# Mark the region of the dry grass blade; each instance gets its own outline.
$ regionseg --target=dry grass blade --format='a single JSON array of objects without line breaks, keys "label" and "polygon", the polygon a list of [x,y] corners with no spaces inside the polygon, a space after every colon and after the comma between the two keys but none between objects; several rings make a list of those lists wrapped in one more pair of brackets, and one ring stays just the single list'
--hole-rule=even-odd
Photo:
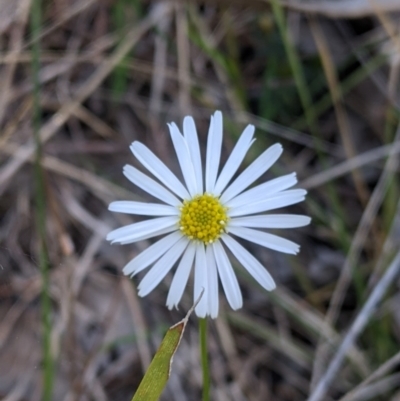
[{"label": "dry grass blade", "polygon": [[[85,100],[93,93],[108,75],[112,72],[115,67],[144,34],[160,19],[164,17],[171,10],[167,4],[154,9],[152,13],[137,26],[132,29],[126,36],[120,45],[113,54],[100,65],[96,71],[78,91],[74,99],[62,106],[58,112],[42,127],[39,134],[42,142],[48,141],[67,120],[82,103]],[[19,169],[32,155],[35,149],[34,144],[29,144],[20,148],[12,158],[0,171],[0,194],[4,192],[9,181],[12,177]]]},{"label": "dry grass blade", "polygon": [[[155,39],[155,45],[154,60],[153,64],[154,68],[152,72],[152,81],[150,99],[150,111],[154,116],[158,116],[161,112],[162,96],[165,85],[165,74],[164,74],[167,64],[167,44],[162,36],[157,36]],[[158,22],[157,28],[164,36],[171,22],[170,17],[162,20]]]},{"label": "dry grass blade", "polygon": [[[309,22],[312,33],[319,52],[331,95],[338,125],[345,152],[348,159],[355,157],[356,153],[354,148],[348,116],[342,102],[342,96],[340,86],[335,68],[325,36],[321,28],[318,20],[310,17]],[[352,175],[360,201],[364,206],[367,202],[369,197],[369,192],[364,182],[359,170],[352,170]]]},{"label": "dry grass blade", "polygon": [[[205,20],[196,9],[193,4],[189,8],[188,15],[192,20],[198,31],[198,33],[203,43],[203,45],[208,51],[212,51],[217,48],[218,44],[218,38],[216,38],[210,30]],[[219,79],[222,83],[225,93],[226,98],[229,103],[234,111],[238,112],[243,110],[243,106],[241,101],[238,97],[234,90],[233,91],[234,86],[230,84],[229,78],[227,72],[220,64],[214,56],[211,60],[216,73]]]},{"label": "dry grass blade", "polygon": [[379,147],[372,150],[358,155],[350,159],[340,163],[326,170],[311,176],[300,182],[300,185],[306,189],[311,189],[319,187],[328,182],[345,175],[355,169],[366,165],[370,165],[374,162],[381,160],[392,154],[395,155],[400,152],[400,142]]},{"label": "dry grass blade", "polygon": [[[279,288],[275,290],[271,297],[274,302],[293,316],[303,325],[310,329],[316,337],[322,336],[329,350],[337,346],[341,339],[340,335],[325,321],[323,315],[321,314],[305,302],[291,294],[283,288]],[[368,364],[362,352],[354,345],[349,351],[349,358],[358,369],[358,371],[365,375],[369,373],[369,369]]]},{"label": "dry grass blade", "polygon": [[400,271],[400,251],[398,253],[387,269],[380,281],[376,285],[368,299],[354,321],[332,360],[328,365],[326,371],[318,383],[308,399],[308,401],[319,401],[323,399],[330,385],[338,372],[349,349],[353,345],[360,334],[365,327],[371,317],[377,305],[385,294],[388,288],[395,280]]},{"label": "dry grass blade", "polygon": [[8,29],[8,27],[16,21],[24,21],[26,18],[27,12],[29,8],[30,2],[29,0],[18,0],[11,2],[4,0],[0,0],[0,33],[2,33]]},{"label": "dry grass blade", "polygon": [[250,318],[242,314],[236,312],[234,313],[228,313],[228,319],[233,325],[247,330],[257,337],[267,341],[269,346],[281,352],[301,367],[308,370],[311,366],[311,350],[299,342],[291,341],[290,339],[281,337],[275,328],[266,323],[259,320]]},{"label": "dry grass blade", "polygon": [[[42,159],[42,164],[45,168],[62,176],[67,177],[75,181],[83,184],[92,191],[96,195],[105,200],[106,203],[112,200],[116,196],[122,199],[133,199],[137,200],[141,199],[138,195],[134,195],[129,191],[100,177],[93,173],[84,169],[78,167],[53,156],[44,156]],[[15,145],[8,144],[3,146],[1,150],[5,153],[15,156],[18,150]],[[27,161],[32,162],[31,156]]]},{"label": "dry grass blade", "polygon": [[[66,23],[68,21],[75,17],[79,16],[82,12],[86,11],[89,7],[96,3],[96,0],[83,0],[75,2],[69,9],[64,9],[64,6],[69,3],[65,3],[62,5],[63,9],[55,23],[48,27],[43,29],[39,37],[39,41],[45,37],[53,32],[59,27]],[[31,41],[27,41],[24,46],[25,48],[31,45]]]},{"label": "dry grass blade", "polygon": [[399,352],[387,361],[375,371],[366,379],[338,401],[352,401],[357,397],[361,390],[365,390],[370,383],[375,381],[382,377],[388,373],[398,365],[400,364],[400,352]]},{"label": "dry grass blade", "polygon": [[177,4],[176,9],[177,42],[178,50],[178,72],[180,85],[179,98],[180,109],[184,114],[191,114],[190,89],[189,85],[190,79],[190,50],[188,38],[188,23],[185,8]]},{"label": "dry grass blade", "polygon": [[[22,0],[18,5],[18,14],[11,33],[10,44],[11,50],[5,57],[6,61],[8,64],[6,70],[2,75],[2,80],[0,83],[2,90],[0,94],[0,126],[1,126],[3,119],[11,93],[12,83],[17,65],[19,55],[22,50],[23,44],[23,36],[29,13],[30,0]],[[15,4],[14,2],[9,4]],[[2,7],[0,3],[0,9]]]},{"label": "dry grass blade", "polygon": [[[353,239],[351,245],[349,252],[332,296],[329,309],[326,315],[326,321],[332,324],[336,321],[348,287],[351,279],[351,271],[358,262],[361,253],[362,247],[368,237],[368,234],[371,227],[384,198],[387,188],[388,183],[393,172],[398,164],[398,158],[392,147],[383,172],[375,188],[364,212]],[[325,353],[321,344],[317,348],[315,360],[315,367],[317,368],[325,358]],[[393,143],[396,144],[400,139],[400,126],[399,126]],[[314,369],[314,374],[317,372]]]},{"label": "dry grass blade", "polygon": [[[327,316],[328,321],[333,322],[336,320],[339,308],[342,304],[344,296],[349,284],[351,270],[358,262],[362,247],[367,237],[374,220],[384,198],[390,178],[393,173],[396,169],[399,163],[398,157],[392,148],[387,161],[386,161],[384,170],[374,190],[362,217],[352,241],[351,247],[334,292],[332,298]],[[400,139],[400,125],[397,130],[393,144],[399,143]]]},{"label": "dry grass blade", "polygon": [[141,363],[143,374],[151,362],[151,354],[149,345],[146,338],[147,329],[144,316],[141,308],[139,302],[138,297],[133,288],[129,280],[127,279],[122,281],[122,289],[131,313],[132,320],[134,323],[134,327],[135,333],[137,337],[137,344],[139,352]]},{"label": "dry grass blade", "polygon": [[377,397],[381,397],[393,390],[399,388],[400,377],[399,373],[389,376],[373,383],[360,389],[353,394],[348,400],[351,401],[363,401],[376,399]]},{"label": "dry grass blade", "polygon": [[311,14],[317,14],[332,18],[360,18],[375,15],[375,7],[378,7],[382,10],[388,12],[400,11],[400,3],[396,0],[380,0],[379,3],[375,0],[342,0],[339,8],[337,2],[332,0],[320,1],[312,1],[302,2],[295,0],[285,1],[287,0],[281,0],[282,4],[290,9]]}]

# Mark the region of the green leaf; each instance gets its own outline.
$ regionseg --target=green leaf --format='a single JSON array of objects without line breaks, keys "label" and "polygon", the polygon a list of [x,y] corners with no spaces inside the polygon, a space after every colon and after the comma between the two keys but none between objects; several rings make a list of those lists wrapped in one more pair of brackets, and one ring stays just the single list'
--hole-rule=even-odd
[{"label": "green leaf", "polygon": [[184,332],[188,320],[198,301],[189,311],[184,319],[176,324],[169,328],[163,340],[143,378],[132,400],[133,401],[157,401],[159,398],[167,382],[170,375],[173,357],[178,347]]}]

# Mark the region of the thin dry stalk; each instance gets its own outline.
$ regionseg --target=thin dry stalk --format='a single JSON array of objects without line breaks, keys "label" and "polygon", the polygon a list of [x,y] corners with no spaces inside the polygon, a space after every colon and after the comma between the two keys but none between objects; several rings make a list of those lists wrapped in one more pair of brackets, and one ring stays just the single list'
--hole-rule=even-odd
[{"label": "thin dry stalk", "polygon": [[[240,100],[235,93],[226,73],[222,67],[216,62],[215,58],[212,58],[211,61],[218,78],[222,83],[222,85],[225,90],[226,99],[230,104],[231,108],[236,112],[242,111],[243,108]],[[188,12],[196,27],[201,35],[204,42],[209,49],[217,49],[217,40],[210,30],[204,19],[199,14],[193,5],[189,5]]]},{"label": "thin dry stalk", "polygon": [[[286,7],[293,10],[310,14],[317,14],[332,18],[361,18],[375,15],[375,8],[373,5],[374,0],[342,0],[339,8],[337,2],[333,0],[325,1],[323,2],[314,0],[305,2],[301,2],[296,0],[282,0],[282,4]],[[400,6],[398,0],[379,0],[379,8],[384,11],[389,12],[394,12],[400,10]]]},{"label": "thin dry stalk", "polygon": [[[342,96],[339,82],[334,64],[332,60],[331,54],[323,32],[317,19],[310,17],[309,22],[312,34],[320,55],[324,71],[328,84],[332,99],[340,134],[344,147],[347,158],[350,159],[356,156],[356,152],[352,140],[352,134],[347,114],[342,102]],[[365,184],[360,171],[357,169],[351,171],[359,199],[364,206],[367,202],[369,197],[369,192]]]},{"label": "thin dry stalk", "polygon": [[[41,162],[44,168],[51,171],[85,185],[89,189],[97,196],[106,203],[111,201],[116,195],[122,199],[131,199],[140,200],[139,195],[133,195],[131,191],[125,189],[104,179],[89,171],[71,164],[53,156],[44,156]],[[8,154],[13,155],[17,153],[18,149],[17,145],[7,144],[0,150]],[[32,158],[29,158],[27,161],[33,163]]]},{"label": "thin dry stalk", "polygon": [[361,390],[365,389],[366,386],[382,377],[388,373],[398,365],[400,364],[400,352],[399,352],[391,358],[382,365],[367,378],[338,401],[349,401],[353,400],[355,396],[357,396]]},{"label": "thin dry stalk", "polygon": [[145,372],[151,361],[151,355],[150,348],[148,342],[146,338],[146,334],[148,331],[144,315],[139,302],[138,297],[132,286],[131,282],[127,279],[122,279],[122,288],[126,301],[131,313],[131,317],[134,324],[134,328],[137,339],[137,345],[143,372]]},{"label": "thin dry stalk", "polygon": [[342,162],[326,170],[316,174],[312,175],[299,183],[300,186],[306,189],[311,189],[316,188],[345,175],[355,169],[363,166],[370,165],[375,162],[385,158],[391,154],[394,155],[400,153],[400,142],[377,147],[371,150],[358,155],[348,160]]},{"label": "thin dry stalk", "polygon": [[[397,155],[391,150],[383,171],[374,190],[355,233],[348,255],[333,293],[328,311],[326,315],[326,321],[333,325],[336,320],[346,292],[351,280],[351,271],[358,262],[363,245],[364,245],[371,227],[384,198],[390,178],[398,165],[399,161]],[[393,144],[397,144],[400,140],[400,126],[399,124]],[[317,347],[316,356],[317,359],[321,356]]]},{"label": "thin dry stalk", "polygon": [[[69,118],[80,105],[92,94],[146,32],[160,19],[164,18],[170,11],[170,5],[164,4],[153,9],[149,16],[128,32],[126,36],[114,53],[100,65],[87,81],[77,92],[75,98],[61,107],[46,124],[43,125],[39,133],[42,143],[48,141]],[[0,171],[0,195],[4,192],[10,180],[13,176],[32,155],[35,150],[35,145],[32,143],[20,147],[17,152],[13,157]]]},{"label": "thin dry stalk", "polygon": [[327,154],[339,158],[343,158],[343,150],[339,146],[332,144],[327,141],[316,138],[310,135],[286,126],[277,123],[244,111],[240,111],[235,116],[235,120],[244,124],[250,123],[254,125],[258,128],[276,136],[281,139],[285,139],[289,141],[306,147],[314,150],[316,146],[322,151]]},{"label": "thin dry stalk", "polygon": [[192,114],[190,96],[190,87],[188,83],[190,82],[190,50],[188,36],[188,25],[185,5],[184,6],[176,4],[176,25],[177,29],[176,36],[177,34],[178,67],[179,85],[180,83],[179,94],[179,104],[182,115]]},{"label": "thin dry stalk", "polygon": [[171,17],[170,16],[159,21],[156,28],[160,31],[160,35],[157,35],[154,40],[155,49],[154,54],[154,59],[152,69],[152,80],[150,98],[149,102],[150,106],[149,113],[149,121],[151,121],[155,118],[159,117],[161,110],[162,98],[166,79],[165,72],[167,65],[167,43],[164,37],[169,29]]},{"label": "thin dry stalk", "polygon": [[0,126],[1,126],[5,112],[6,112],[12,86],[12,83],[17,65],[18,56],[22,50],[25,27],[28,19],[30,6],[30,0],[24,0],[20,2],[18,16],[14,24],[15,24],[11,32],[10,45],[11,50],[5,57],[7,60],[8,64],[5,68],[5,72],[3,72],[2,77],[3,78],[0,84],[2,89],[0,93]]},{"label": "thin dry stalk", "polygon": [[355,342],[372,316],[377,305],[385,294],[389,286],[394,282],[396,277],[400,271],[400,253],[399,251],[381,279],[377,284],[357,316],[343,340],[335,355],[329,364],[326,371],[318,383],[308,399],[308,401],[318,401],[323,399],[329,388],[332,382],[335,378],[340,368],[349,349]]}]

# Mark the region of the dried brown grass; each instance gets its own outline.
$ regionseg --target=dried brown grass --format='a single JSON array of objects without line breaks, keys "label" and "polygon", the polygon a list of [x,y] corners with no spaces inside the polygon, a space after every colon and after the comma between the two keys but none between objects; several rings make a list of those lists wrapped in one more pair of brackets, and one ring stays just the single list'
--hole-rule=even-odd
[{"label": "dried brown grass", "polygon": [[[134,162],[127,147],[134,139],[144,142],[175,169],[165,122],[177,121],[188,112],[196,117],[201,138],[205,139],[208,117],[214,109],[223,109],[226,123],[225,147],[227,154],[245,123],[254,123],[258,129],[258,143],[263,147],[278,140],[286,146],[279,172],[297,170],[302,185],[310,190],[309,202],[297,209],[313,217],[313,226],[290,235],[303,246],[297,259],[251,248],[275,277],[280,288],[268,295],[244,275],[240,277],[246,304],[241,312],[231,312],[222,299],[221,317],[211,325],[210,350],[214,400],[307,400],[342,345],[348,331],[399,246],[398,169],[399,138],[389,128],[398,124],[399,52],[398,17],[387,12],[399,8],[396,4],[346,0],[344,9],[330,2],[318,3],[288,2],[289,32],[308,72],[326,75],[327,82],[312,93],[316,105],[321,96],[330,92],[334,102],[318,117],[320,137],[292,128],[303,112],[290,99],[294,92],[291,74],[278,71],[265,83],[264,71],[274,62],[287,69],[287,63],[268,49],[268,40],[275,34],[273,17],[266,2],[218,3],[142,2],[142,15],[130,4],[90,0],[71,3],[57,0],[45,4],[41,43],[41,92],[42,122],[40,137],[45,149],[41,163],[45,173],[47,210],[46,225],[50,264],[50,292],[52,303],[52,352],[57,364],[53,398],[59,400],[124,400],[130,398],[160,341],[165,328],[180,319],[191,304],[190,287],[179,311],[168,312],[164,305],[168,282],[148,297],[140,300],[130,279],[121,276],[121,267],[148,243],[123,247],[111,246],[103,240],[108,230],[131,221],[128,216],[110,215],[106,205],[115,199],[140,199],[144,197],[122,179],[122,165]],[[28,26],[31,0],[4,1],[0,1],[0,128],[0,210],[0,397],[5,400],[40,400],[42,390],[40,297],[41,287],[34,205],[32,112],[31,39]],[[400,395],[398,376],[399,354],[393,351],[400,341],[399,286],[395,279],[384,301],[365,317],[370,324],[358,343],[357,336],[349,342],[341,368],[331,379],[325,400],[396,400]],[[187,400],[199,399],[201,383],[196,322],[194,318],[175,357],[172,377],[162,399]],[[385,63],[347,91],[343,82],[355,70],[365,70],[367,58],[386,54]],[[289,112],[276,113],[271,120],[261,105],[262,96],[278,87]],[[326,187],[332,182],[347,219],[335,214]],[[111,13],[117,6],[126,7],[125,25],[117,27]],[[116,94],[112,86],[121,73],[124,88]],[[316,156],[318,146],[329,168]],[[240,72],[240,82],[233,80],[235,68]],[[310,70],[313,58],[322,64]],[[348,68],[342,68],[345,59],[350,60]],[[310,20],[304,11],[315,13]],[[364,19],[348,22],[347,17]],[[243,87],[247,101],[240,95]]]}]

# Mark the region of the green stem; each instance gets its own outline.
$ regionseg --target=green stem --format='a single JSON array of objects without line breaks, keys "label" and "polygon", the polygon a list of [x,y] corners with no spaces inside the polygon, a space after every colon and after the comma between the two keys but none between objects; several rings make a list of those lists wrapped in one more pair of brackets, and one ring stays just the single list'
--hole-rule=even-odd
[{"label": "green stem", "polygon": [[200,343],[201,359],[203,378],[203,388],[202,401],[210,401],[210,377],[208,357],[207,348],[207,318],[199,318]]},{"label": "green stem", "polygon": [[49,260],[46,242],[46,201],[44,177],[41,162],[42,155],[41,142],[39,134],[41,122],[40,87],[39,77],[40,65],[40,44],[39,39],[41,24],[41,0],[34,0],[32,3],[31,16],[32,56],[33,105],[33,114],[32,125],[36,147],[34,171],[36,207],[35,212],[39,242],[39,261],[42,279],[41,302],[43,337],[43,388],[42,401],[51,401],[54,381],[54,363],[51,351],[51,301],[49,293],[50,282],[49,271]]}]

